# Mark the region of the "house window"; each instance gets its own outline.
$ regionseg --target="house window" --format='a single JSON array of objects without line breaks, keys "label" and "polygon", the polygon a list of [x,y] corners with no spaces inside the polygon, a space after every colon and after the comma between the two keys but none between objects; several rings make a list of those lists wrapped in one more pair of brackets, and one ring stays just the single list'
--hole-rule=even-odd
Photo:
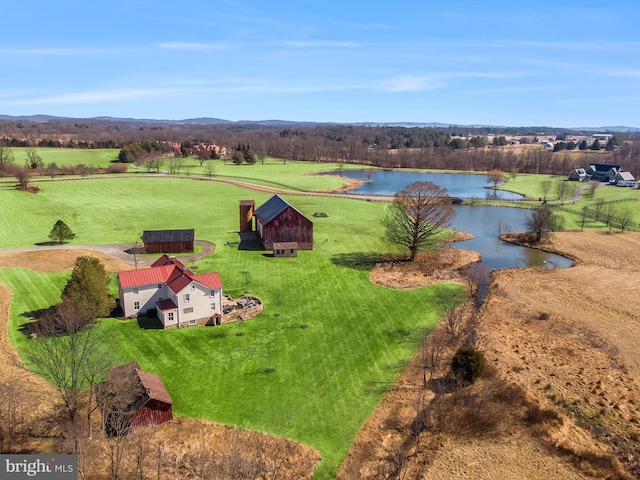
[{"label": "house window", "polygon": [[137,287],[135,287],[132,292],[134,295],[138,295],[139,293],[139,291]]},{"label": "house window", "polygon": [[215,310],[215,303],[211,303],[211,310]]},{"label": "house window", "polygon": [[197,323],[197,321],[195,320],[189,320],[188,324],[191,325],[196,325]]},{"label": "house window", "polygon": [[191,290],[196,290],[196,285],[194,284],[191,285]]},{"label": "house window", "polygon": [[187,314],[188,313],[192,313],[193,311],[193,307],[183,308],[183,313]]},{"label": "house window", "polygon": [[184,294],[184,302],[190,302],[190,294],[186,293],[188,294]]},{"label": "house window", "polygon": [[140,308],[140,303],[137,301],[135,301],[134,304],[134,308],[135,310],[139,310]]},{"label": "house window", "polygon": [[209,295],[210,297],[214,297],[215,295],[215,290],[210,290],[210,294]]},{"label": "house window", "polygon": [[174,320],[174,312],[170,312],[167,314],[167,318],[168,322],[173,322]]},{"label": "house window", "polygon": [[157,286],[158,289],[161,289],[162,287],[161,283],[160,285],[159,283]]}]

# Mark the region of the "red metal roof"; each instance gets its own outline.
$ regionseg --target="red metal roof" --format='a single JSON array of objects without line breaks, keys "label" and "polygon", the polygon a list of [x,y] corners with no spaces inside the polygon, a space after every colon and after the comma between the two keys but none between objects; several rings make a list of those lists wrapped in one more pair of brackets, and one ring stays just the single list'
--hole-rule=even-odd
[{"label": "red metal roof", "polygon": [[167,285],[174,293],[178,293],[190,284],[193,280],[191,276],[187,274],[183,273],[176,277],[171,279],[167,284]]},{"label": "red metal roof", "polygon": [[170,264],[164,266],[149,268],[135,270],[123,271],[118,274],[119,283],[122,288],[127,288],[161,283],[165,283],[170,275],[175,269],[175,265]]},{"label": "red metal roof", "polygon": [[178,260],[174,257],[171,257],[165,254],[164,254],[151,264],[151,267],[163,266],[165,265],[172,264],[177,265],[183,268],[185,268],[184,264],[183,264]]},{"label": "red metal roof", "polygon": [[[187,268],[180,262],[164,255],[155,262],[151,268],[119,272],[118,277],[120,288],[128,288],[156,284],[165,283],[175,293],[180,292],[193,281],[197,282],[211,289],[222,288],[222,283],[218,273],[214,272],[197,275]],[[161,262],[167,262],[165,265]]]},{"label": "red metal roof", "polygon": [[212,272],[210,273],[206,273],[202,274],[194,275],[194,280],[206,286],[211,289],[222,288],[222,283],[219,274],[216,272]]},{"label": "red metal roof", "polygon": [[161,311],[174,310],[178,308],[175,304],[171,299],[166,299],[156,302],[156,305]]}]

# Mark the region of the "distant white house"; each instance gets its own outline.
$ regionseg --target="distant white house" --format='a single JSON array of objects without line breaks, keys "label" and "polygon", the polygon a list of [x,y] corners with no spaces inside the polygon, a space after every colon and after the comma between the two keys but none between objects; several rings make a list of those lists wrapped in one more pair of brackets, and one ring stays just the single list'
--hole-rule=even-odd
[{"label": "distant white house", "polygon": [[206,324],[217,325],[221,323],[222,315],[222,283],[217,272],[195,274],[175,258],[163,255],[148,268],[120,272],[118,276],[119,292],[119,303],[125,317],[130,317],[145,314],[154,309],[164,328],[172,328]]},{"label": "distant white house", "polygon": [[618,186],[625,187],[634,187],[638,185],[634,177],[630,172],[624,171],[620,171],[612,178],[611,182]]},{"label": "distant white house", "polygon": [[584,168],[576,168],[569,174],[568,179],[568,180],[573,181],[589,181],[591,177],[590,176],[586,171]]},{"label": "distant white house", "polygon": [[615,135],[611,134],[605,134],[597,133],[592,135],[592,138],[601,142],[607,142]]}]

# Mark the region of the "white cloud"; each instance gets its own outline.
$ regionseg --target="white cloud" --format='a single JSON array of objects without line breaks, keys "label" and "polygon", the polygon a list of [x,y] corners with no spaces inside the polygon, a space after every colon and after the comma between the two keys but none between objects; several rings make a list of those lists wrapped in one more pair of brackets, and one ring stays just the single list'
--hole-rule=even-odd
[{"label": "white cloud", "polygon": [[69,48],[63,47],[49,48],[14,48],[0,47],[0,54],[9,55],[30,55],[53,56],[72,56],[95,55],[119,55],[136,51],[138,49],[120,48]]},{"label": "white cloud", "polygon": [[228,48],[226,45],[220,44],[200,43],[182,42],[169,42],[163,43],[157,45],[159,48],[173,50],[179,50],[198,51],[215,50],[219,50]]},{"label": "white cloud", "polygon": [[404,75],[390,78],[382,83],[380,89],[395,92],[413,92],[426,91],[444,88],[448,85],[447,80],[458,78],[491,78],[495,79],[502,78],[511,78],[518,75],[493,72],[438,72],[423,76],[409,75]]},{"label": "white cloud", "polygon": [[606,76],[618,77],[639,78],[640,76],[640,70],[607,70],[600,73]]},{"label": "white cloud", "polygon": [[284,41],[283,44],[287,46],[298,48],[358,48],[363,46],[363,44],[349,41],[331,41],[316,40],[312,41]]},{"label": "white cloud", "polygon": [[129,90],[119,90],[96,92],[76,92],[54,95],[47,97],[33,98],[18,100],[14,100],[7,102],[1,102],[7,105],[36,105],[59,104],[67,104],[71,103],[76,104],[107,102],[117,100],[138,98],[151,95],[162,93],[162,89],[131,89]]},{"label": "white cloud", "polygon": [[435,81],[432,77],[411,76],[406,75],[402,76],[394,77],[384,82],[381,87],[382,90],[397,92],[413,92],[431,90],[444,87],[444,85]]}]

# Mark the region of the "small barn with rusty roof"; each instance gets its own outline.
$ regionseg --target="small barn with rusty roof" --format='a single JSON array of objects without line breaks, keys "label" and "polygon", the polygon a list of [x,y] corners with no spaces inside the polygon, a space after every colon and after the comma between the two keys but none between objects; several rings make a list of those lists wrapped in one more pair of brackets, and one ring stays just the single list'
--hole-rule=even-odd
[{"label": "small barn with rusty roof", "polygon": [[313,250],[313,223],[298,210],[276,194],[266,202],[255,210],[256,230],[262,242],[265,249],[272,250],[275,243],[292,242],[296,242],[300,250]]},{"label": "small barn with rusty roof", "polygon": [[133,362],[109,369],[107,381],[99,385],[97,398],[99,408],[102,414],[105,433],[110,437],[124,435],[128,433],[135,433],[146,428],[153,427],[172,420],[172,409],[173,401],[159,376],[142,370],[136,362]]},{"label": "small barn with rusty roof", "polygon": [[162,253],[189,253],[194,251],[195,239],[194,229],[179,229],[175,230],[144,230],[142,237],[145,253],[149,254]]}]

